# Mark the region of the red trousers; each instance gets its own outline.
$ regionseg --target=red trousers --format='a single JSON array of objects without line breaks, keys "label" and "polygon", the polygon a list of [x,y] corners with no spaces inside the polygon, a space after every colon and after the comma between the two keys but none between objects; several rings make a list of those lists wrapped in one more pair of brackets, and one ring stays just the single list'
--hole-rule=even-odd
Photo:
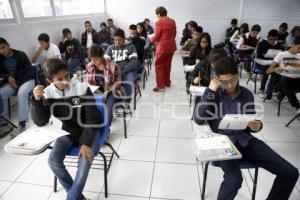
[{"label": "red trousers", "polygon": [[170,76],[172,59],[174,53],[156,53],[155,67],[156,77],[156,87],[160,88],[161,89],[165,87],[169,87],[171,84]]}]

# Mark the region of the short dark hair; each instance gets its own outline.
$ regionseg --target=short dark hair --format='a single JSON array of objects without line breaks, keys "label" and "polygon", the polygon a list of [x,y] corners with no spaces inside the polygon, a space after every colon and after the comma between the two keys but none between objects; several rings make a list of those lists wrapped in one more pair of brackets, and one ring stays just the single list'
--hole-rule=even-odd
[{"label": "short dark hair", "polygon": [[91,22],[89,21],[85,21],[84,25],[85,24],[86,25],[87,24],[91,24]]},{"label": "short dark hair", "polygon": [[219,43],[215,45],[214,46],[210,53],[208,57],[208,61],[211,65],[212,63],[215,64],[216,62],[216,61],[223,57],[227,57],[228,55],[225,49],[225,43]]},{"label": "short dark hair", "polygon": [[167,11],[165,7],[161,6],[159,7],[157,7],[155,11],[156,14],[158,15],[158,14],[162,17],[167,16]]},{"label": "short dark hair", "polygon": [[234,75],[238,74],[238,68],[236,63],[234,59],[230,57],[226,56],[219,59],[215,62],[215,72],[216,76],[231,74]]},{"label": "short dark hair", "polygon": [[71,30],[68,28],[64,28],[62,31],[63,34],[71,33]]},{"label": "short dark hair", "polygon": [[145,18],[144,21],[145,23],[146,21],[149,22],[151,21],[147,18]]},{"label": "short dark hair", "polygon": [[197,26],[195,30],[197,32],[202,33],[203,32],[203,28],[201,26]]},{"label": "short dark hair", "polygon": [[251,31],[253,31],[260,32],[261,30],[261,26],[257,24],[256,24],[252,26]]},{"label": "short dark hair", "polygon": [[232,26],[233,25],[237,25],[238,24],[238,20],[235,18],[234,17],[231,21]]},{"label": "short dark hair", "polygon": [[99,24],[101,25],[99,26],[103,26],[107,27],[106,23],[104,22],[103,22]]},{"label": "short dark hair", "polygon": [[294,45],[299,45],[300,43],[300,36],[296,36],[294,39]]},{"label": "short dark hair", "polygon": [[8,44],[7,40],[1,37],[0,38],[0,44],[3,44],[8,45]]},{"label": "short dark hair", "polygon": [[113,22],[113,20],[114,19],[110,18],[106,21],[110,22],[109,21]]},{"label": "short dark hair", "polygon": [[47,79],[52,80],[55,75],[60,71],[63,70],[67,70],[68,72],[68,67],[61,59],[57,58],[51,58],[47,60],[43,66],[43,71]]},{"label": "short dark hair", "polygon": [[129,27],[130,30],[137,30],[137,26],[135,24],[131,24]]},{"label": "short dark hair", "polygon": [[38,37],[38,41],[43,41],[49,43],[50,42],[50,38],[48,34],[46,33],[41,33]]},{"label": "short dark hair", "polygon": [[123,30],[119,28],[118,28],[115,33],[114,36],[118,36],[124,38],[125,38],[125,34]]},{"label": "short dark hair", "polygon": [[192,27],[197,28],[198,26],[197,22],[196,22],[192,20],[188,22],[188,25]]},{"label": "short dark hair", "polygon": [[289,29],[288,28],[288,24],[284,22],[285,23],[280,24],[280,26],[279,27],[284,29],[285,30]]},{"label": "short dark hair", "polygon": [[278,31],[275,29],[271,29],[268,33],[268,37],[278,37]]},{"label": "short dark hair", "polygon": [[103,57],[104,53],[104,52],[100,45],[96,44],[94,44],[90,47],[89,51],[89,55],[90,59],[92,57]]},{"label": "short dark hair", "polygon": [[291,34],[294,35],[294,33],[300,31],[300,26],[294,26],[292,30],[291,29]]}]

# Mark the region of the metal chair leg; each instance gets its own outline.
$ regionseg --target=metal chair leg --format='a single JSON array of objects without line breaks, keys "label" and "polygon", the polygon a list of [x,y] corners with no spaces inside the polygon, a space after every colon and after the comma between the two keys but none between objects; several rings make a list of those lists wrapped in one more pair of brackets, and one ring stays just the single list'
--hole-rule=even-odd
[{"label": "metal chair leg", "polygon": [[104,167],[104,180],[105,198],[109,197],[108,196],[108,191],[107,176],[108,172],[107,167],[107,161],[106,157],[103,153],[99,152],[99,153],[103,159]]},{"label": "metal chair leg", "polygon": [[2,116],[0,116],[0,118],[15,128],[16,128],[18,127],[9,120]]},{"label": "metal chair leg", "polygon": [[277,116],[280,116],[281,105],[282,99],[280,99],[278,103],[278,107]]},{"label": "metal chair leg", "polygon": [[258,174],[258,167],[256,167],[255,170],[253,183],[252,198],[250,199],[255,200],[256,190],[257,186]]},{"label": "metal chair leg", "polygon": [[300,113],[298,113],[284,126],[287,127],[293,122],[293,121],[299,117],[300,117]]},{"label": "metal chair leg", "polygon": [[257,85],[257,74],[258,76],[257,72],[254,77],[254,92],[256,95]]},{"label": "metal chair leg", "polygon": [[56,194],[57,190],[57,178],[58,177],[54,176],[54,186],[53,190]]},{"label": "metal chair leg", "polygon": [[201,196],[201,200],[204,200],[205,196],[206,185],[207,177],[208,168],[209,162],[206,162],[204,168],[204,173],[202,174],[204,174],[202,187]]},{"label": "metal chair leg", "polygon": [[117,157],[118,158],[120,158],[119,154],[117,152],[111,144],[107,142],[103,143],[108,146]]},{"label": "metal chair leg", "polygon": [[126,112],[125,107],[121,107],[123,108],[123,115],[124,129],[124,136],[126,140],[127,137],[127,130],[126,117]]},{"label": "metal chair leg", "polygon": [[11,105],[10,98],[8,98],[7,102],[8,106],[7,104],[8,108],[8,118],[11,119]]}]

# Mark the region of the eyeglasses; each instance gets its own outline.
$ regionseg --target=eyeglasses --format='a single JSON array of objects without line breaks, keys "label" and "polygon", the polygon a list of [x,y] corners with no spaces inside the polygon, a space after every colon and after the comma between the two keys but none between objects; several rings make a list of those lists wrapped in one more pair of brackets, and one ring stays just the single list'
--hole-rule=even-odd
[{"label": "eyeglasses", "polygon": [[222,87],[227,87],[230,85],[228,84],[233,85],[234,85],[238,82],[239,78],[237,77],[236,77],[232,78],[232,79],[227,81],[223,80],[219,80],[218,78],[218,80],[220,83]]}]

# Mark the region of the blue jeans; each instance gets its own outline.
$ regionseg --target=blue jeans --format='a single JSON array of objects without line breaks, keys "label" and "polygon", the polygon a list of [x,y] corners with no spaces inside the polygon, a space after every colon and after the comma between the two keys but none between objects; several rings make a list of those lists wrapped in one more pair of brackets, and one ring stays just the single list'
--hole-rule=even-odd
[{"label": "blue jeans", "polygon": [[[7,102],[10,96],[17,95],[18,107],[18,120],[19,122],[23,122],[28,120],[29,107],[28,100],[28,96],[35,86],[35,80],[33,79],[24,83],[17,89],[13,88],[10,84],[6,84],[2,87],[0,89],[0,94],[2,98],[4,106],[4,108],[3,113],[0,113],[0,115],[5,117],[8,118],[8,109]],[[1,125],[1,120],[0,123]]]},{"label": "blue jeans", "polygon": [[79,58],[72,58],[71,62],[68,64],[68,68],[70,73],[72,73],[72,74],[76,72],[77,67],[81,64],[81,62]]},{"label": "blue jeans", "polygon": [[[57,139],[54,144],[53,148],[49,156],[48,162],[50,167],[54,174],[58,179],[61,184],[67,192],[67,200],[82,200],[84,197],[82,193],[86,182],[91,165],[89,161],[85,157],[81,156],[78,161],[78,165],[75,180],[73,180],[66,168],[64,164],[64,160],[66,155],[68,155],[69,150],[76,145],[67,135]],[[91,147],[94,155],[98,154],[100,148],[98,143],[99,133],[95,134],[95,139]]]},{"label": "blue jeans", "polygon": [[[238,144],[237,147],[242,154],[244,159],[254,164],[259,167],[263,168],[276,176],[273,185],[269,194],[267,200],[273,200],[278,199],[287,200],[292,192],[295,185],[297,181],[299,174],[298,170],[274,151],[267,145],[263,142],[255,138],[253,138],[246,147],[240,147]],[[224,173],[224,179],[221,185],[218,196],[218,200],[233,200],[242,184],[243,180],[239,162],[238,160],[230,160],[228,161],[220,161],[220,165]]]},{"label": "blue jeans", "polygon": [[132,97],[134,93],[135,86],[135,82],[137,79],[137,72],[135,71],[131,71],[127,73],[128,74],[123,75],[122,79],[125,92],[127,99],[128,97],[127,101],[130,102]]},{"label": "blue jeans", "polygon": [[107,114],[109,126],[110,126],[112,121],[113,115],[114,106],[119,102],[123,100],[122,99],[117,97],[117,96],[113,94],[109,94],[106,99],[107,110]]}]

